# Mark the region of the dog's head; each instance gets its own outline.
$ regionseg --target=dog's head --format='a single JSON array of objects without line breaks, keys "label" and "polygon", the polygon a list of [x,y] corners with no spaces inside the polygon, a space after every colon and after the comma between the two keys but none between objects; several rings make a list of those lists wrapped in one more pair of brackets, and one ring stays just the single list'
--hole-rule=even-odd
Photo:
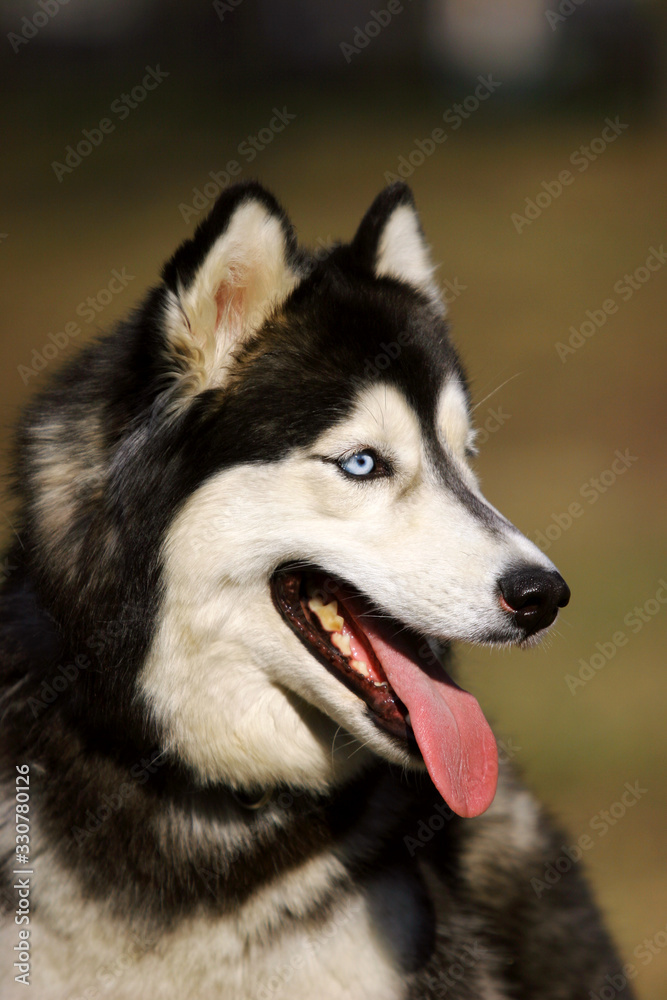
[{"label": "dog's head", "polygon": [[[449,805],[465,816],[483,811],[494,796],[497,766],[495,742],[476,701],[447,677],[436,650],[453,640],[522,644],[551,624],[568,597],[567,587],[548,559],[484,499],[468,460],[475,449],[465,375],[448,336],[443,307],[411,194],[403,184],[392,185],[375,200],[352,241],[316,258],[299,249],[284,212],[263,188],[250,183],[227,190],[195,235],[175,252],[137,322],[124,361],[149,358],[151,389],[139,384],[133,414],[118,431],[104,492],[107,506],[119,505],[127,521],[141,521],[153,539],[152,588],[161,595],[149,647],[136,681],[137,696],[149,707],[164,745],[206,782],[222,781],[241,788],[274,786],[283,782],[319,790],[346,779],[375,755],[407,766],[426,767]],[[126,543],[119,530],[103,539],[108,550]]]},{"label": "dog's head", "polygon": [[174,517],[164,544],[164,599],[159,630],[141,678],[142,690],[178,752],[208,779],[265,785],[284,780],[320,786],[345,775],[372,752],[402,764],[419,761],[416,743],[441,793],[458,812],[471,815],[487,807],[495,787],[495,743],[474,699],[451,683],[434,655],[434,644],[458,639],[485,643],[522,643],[552,622],[568,591],[549,560],[484,499],[468,462],[474,441],[465,376],[447,333],[444,311],[410,191],[396,184],[378,196],[350,245],[336,247],[321,261],[300,255],[285,215],[262,189],[247,186],[230,191],[192,241],[183,246],[165,269],[164,330],[174,361],[174,406],[199,406],[202,419],[191,446],[195,455],[207,454],[208,473]]}]

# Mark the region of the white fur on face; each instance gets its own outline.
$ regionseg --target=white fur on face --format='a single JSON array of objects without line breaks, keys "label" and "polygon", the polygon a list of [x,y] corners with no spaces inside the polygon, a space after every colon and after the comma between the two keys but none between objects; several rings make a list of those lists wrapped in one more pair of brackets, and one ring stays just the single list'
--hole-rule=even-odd
[{"label": "white fur on face", "polygon": [[[164,732],[166,742],[206,780],[269,786],[284,782],[318,789],[347,778],[366,763],[372,750],[402,764],[408,757],[370,721],[365,704],[312,656],[274,608],[267,583],[275,568],[288,561],[312,563],[352,583],[394,618],[431,637],[478,641],[508,625],[498,601],[497,582],[509,565],[524,561],[550,570],[550,560],[500,517],[493,533],[442,480],[425,445],[417,417],[397,388],[378,384],[362,393],[352,414],[321,436],[313,445],[276,462],[236,466],[213,477],[195,492],[173,523],[164,549],[165,597],[159,629],[139,684]],[[369,447],[393,463],[395,475],[365,482],[349,480],[330,459]],[[447,447],[463,470],[459,388],[445,387],[439,408],[441,435],[453,437]],[[471,472],[465,484],[483,502]]]},{"label": "white fur on face", "polygon": [[442,444],[455,457],[462,459],[470,442],[471,432],[466,397],[462,384],[454,375],[446,383],[440,395],[436,415],[436,425]]}]

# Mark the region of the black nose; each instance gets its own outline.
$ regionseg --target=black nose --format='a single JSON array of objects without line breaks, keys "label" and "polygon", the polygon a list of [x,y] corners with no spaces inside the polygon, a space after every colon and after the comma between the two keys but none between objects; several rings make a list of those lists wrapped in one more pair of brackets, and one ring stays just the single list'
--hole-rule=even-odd
[{"label": "black nose", "polygon": [[511,571],[498,582],[504,603],[512,611],[515,623],[525,630],[527,636],[532,635],[552,624],[556,617],[558,609],[567,605],[570,598],[570,590],[560,574],[531,567],[526,567]]}]

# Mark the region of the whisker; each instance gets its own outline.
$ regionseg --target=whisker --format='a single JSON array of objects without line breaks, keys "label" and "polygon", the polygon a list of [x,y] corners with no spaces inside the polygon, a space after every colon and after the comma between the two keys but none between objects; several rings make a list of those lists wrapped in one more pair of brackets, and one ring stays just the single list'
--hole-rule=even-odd
[{"label": "whisker", "polygon": [[335,744],[337,737],[343,727],[339,725],[336,731],[332,740],[331,758],[332,768],[334,765],[334,760]]},{"label": "whisker", "polygon": [[22,549],[24,548],[24,546],[20,536],[14,525],[10,519],[7,515],[5,511],[2,511],[2,515],[7,522],[11,529],[13,533],[16,537]]},{"label": "whisker", "polygon": [[370,740],[364,741],[366,742],[361,743],[359,747],[349,755],[349,759],[353,756],[358,752],[368,746],[370,742]]},{"label": "whisker", "polygon": [[511,376],[503,382],[496,388],[492,392],[488,394],[471,408],[471,412],[473,412],[480,406],[511,381],[517,377],[525,373],[522,372],[518,372]]}]

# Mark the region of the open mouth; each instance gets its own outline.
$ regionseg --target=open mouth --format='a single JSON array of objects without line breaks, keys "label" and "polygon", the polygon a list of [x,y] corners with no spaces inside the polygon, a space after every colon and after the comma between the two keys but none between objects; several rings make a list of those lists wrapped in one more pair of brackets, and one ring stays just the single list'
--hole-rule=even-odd
[{"label": "open mouth", "polygon": [[484,811],[493,799],[497,782],[497,750],[495,740],[476,700],[449,677],[424,637],[384,614],[353,586],[316,568],[296,569],[289,566],[279,569],[271,579],[270,587],[273,601],[284,620],[318,661],[366,704],[374,724],[393,737],[402,740],[414,754],[420,751],[432,780],[450,807],[461,816],[474,816]]},{"label": "open mouth", "polygon": [[374,720],[390,734],[414,744],[414,737],[407,709],[391,686],[369,640],[366,630],[372,617],[377,617],[379,613],[372,605],[350,586],[337,578],[316,570],[296,572],[286,568],[274,575],[271,582],[272,597],[277,608],[295,633],[316,657],[347,687],[365,701]]}]

